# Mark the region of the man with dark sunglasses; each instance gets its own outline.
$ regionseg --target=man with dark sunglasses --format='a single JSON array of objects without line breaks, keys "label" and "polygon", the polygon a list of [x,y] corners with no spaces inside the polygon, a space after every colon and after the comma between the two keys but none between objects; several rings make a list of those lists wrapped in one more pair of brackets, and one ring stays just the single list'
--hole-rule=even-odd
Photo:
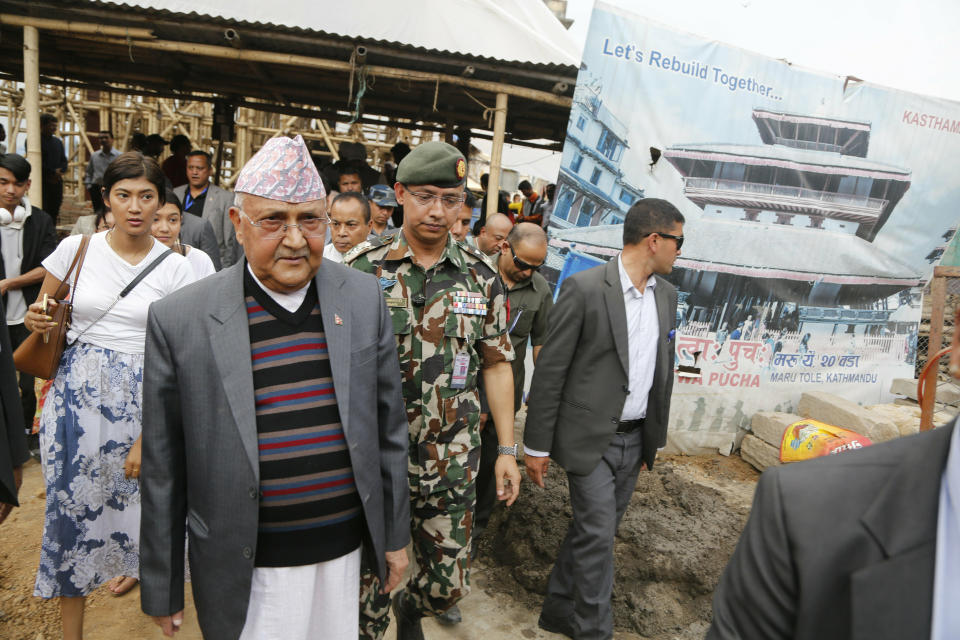
[{"label": "man with dark sunglasses", "polygon": [[642,467],[652,468],[658,448],[665,446],[673,379],[674,349],[673,339],[678,295],[675,287],[661,276],[670,273],[682,245],[684,216],[671,203],[660,199],[641,199],[629,209],[623,227],[623,251],[604,265],[577,273],[563,281],[533,378],[524,435],[525,464],[529,479],[541,487],[551,458],[567,472],[573,519],[550,577],[539,621],[540,628],[581,640],[605,640],[613,637],[612,594],[614,579],[614,538]]}]

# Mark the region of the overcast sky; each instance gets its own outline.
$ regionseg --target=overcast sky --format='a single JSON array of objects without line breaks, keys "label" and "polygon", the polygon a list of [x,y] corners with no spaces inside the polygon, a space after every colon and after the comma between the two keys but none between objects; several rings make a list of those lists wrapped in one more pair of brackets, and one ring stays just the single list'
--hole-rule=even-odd
[{"label": "overcast sky", "polygon": [[[956,60],[960,59],[960,3],[956,0],[807,0],[800,2],[777,0],[606,0],[609,4],[622,7],[668,26],[813,69],[844,76],[851,75],[870,82],[912,92],[960,101],[960,77],[955,68]],[[594,0],[568,0],[567,17],[575,21],[569,32],[581,45],[585,41]]]},{"label": "overcast sky", "polygon": [[[602,0],[611,5],[625,8],[667,26],[812,69],[842,76],[851,75],[873,83],[916,93],[960,101],[960,75],[952,68],[960,55],[960,38],[956,32],[960,21],[960,0],[805,0],[801,3],[780,0]],[[527,149],[507,149],[504,156],[505,165],[552,181],[559,172],[559,154]],[[567,17],[575,21],[569,31],[580,47],[585,42],[594,0],[568,0]],[[487,145],[478,144],[488,153]]]}]

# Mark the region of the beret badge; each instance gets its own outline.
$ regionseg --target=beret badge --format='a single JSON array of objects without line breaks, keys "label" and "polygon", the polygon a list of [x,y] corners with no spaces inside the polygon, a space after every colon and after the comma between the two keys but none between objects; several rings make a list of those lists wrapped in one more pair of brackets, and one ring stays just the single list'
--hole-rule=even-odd
[{"label": "beret badge", "polygon": [[466,165],[465,161],[462,157],[457,159],[456,164],[456,174],[459,179],[463,179],[466,173]]}]

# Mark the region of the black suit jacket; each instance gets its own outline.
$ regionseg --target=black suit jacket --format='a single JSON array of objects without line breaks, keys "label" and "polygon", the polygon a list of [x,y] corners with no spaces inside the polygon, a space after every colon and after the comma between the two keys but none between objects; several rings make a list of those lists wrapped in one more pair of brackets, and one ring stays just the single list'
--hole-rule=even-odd
[{"label": "black suit jacket", "polygon": [[[617,259],[611,259],[608,263],[573,275],[564,281],[556,304],[550,312],[548,333],[534,370],[523,443],[531,449],[550,452],[550,457],[569,472],[582,475],[590,473],[600,461],[616,430],[628,392],[628,354],[626,313]],[[659,332],[654,379],[650,392],[642,442],[642,458],[649,468],[653,466],[657,449],[665,445],[673,380],[674,344],[669,334],[675,327],[677,292],[673,285],[657,275],[654,295],[658,314]]]},{"label": "black suit jacket", "polygon": [[18,505],[16,488],[13,475],[13,468],[26,462],[30,458],[24,427],[24,420],[12,355],[12,350],[6,324],[4,307],[0,303],[0,405],[0,480],[0,502],[9,504]]},{"label": "black suit jacket", "polygon": [[885,640],[926,639],[930,634],[940,485],[955,422],[925,433],[839,455],[767,470],[758,483],[749,521],[714,594],[714,613],[707,639]]},{"label": "black suit jacket", "polygon": [[[32,205],[30,216],[24,221],[23,230],[23,251],[21,262],[20,275],[40,266],[42,261],[56,249],[58,241],[53,221],[49,214]],[[22,291],[26,304],[29,305],[36,301],[42,285],[42,281],[36,284],[23,287]],[[0,280],[8,277],[2,260],[0,260]],[[2,302],[6,305],[8,295],[4,294]]]}]

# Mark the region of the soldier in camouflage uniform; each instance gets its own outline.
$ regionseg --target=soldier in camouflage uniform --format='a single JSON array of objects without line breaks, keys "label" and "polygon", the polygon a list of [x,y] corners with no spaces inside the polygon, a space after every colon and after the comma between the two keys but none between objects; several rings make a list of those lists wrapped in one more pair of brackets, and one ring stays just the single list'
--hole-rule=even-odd
[{"label": "soldier in camouflage uniform", "polygon": [[[520,479],[513,436],[513,388],[511,362],[514,356],[506,327],[505,295],[500,280],[479,251],[454,240],[449,233],[464,199],[465,160],[453,146],[433,141],[417,147],[399,164],[395,189],[398,202],[404,206],[404,224],[397,233],[360,244],[344,257],[348,265],[378,276],[392,319],[402,374],[410,438],[408,474],[411,497],[411,522],[416,571],[393,603],[398,625],[398,640],[421,640],[421,617],[442,614],[469,592],[470,545],[480,444],[477,376],[482,373],[501,449],[496,465],[498,497],[511,505],[518,493]],[[380,584],[371,572],[365,572],[361,584],[361,638],[381,640],[389,623],[390,594],[380,594]]]}]

